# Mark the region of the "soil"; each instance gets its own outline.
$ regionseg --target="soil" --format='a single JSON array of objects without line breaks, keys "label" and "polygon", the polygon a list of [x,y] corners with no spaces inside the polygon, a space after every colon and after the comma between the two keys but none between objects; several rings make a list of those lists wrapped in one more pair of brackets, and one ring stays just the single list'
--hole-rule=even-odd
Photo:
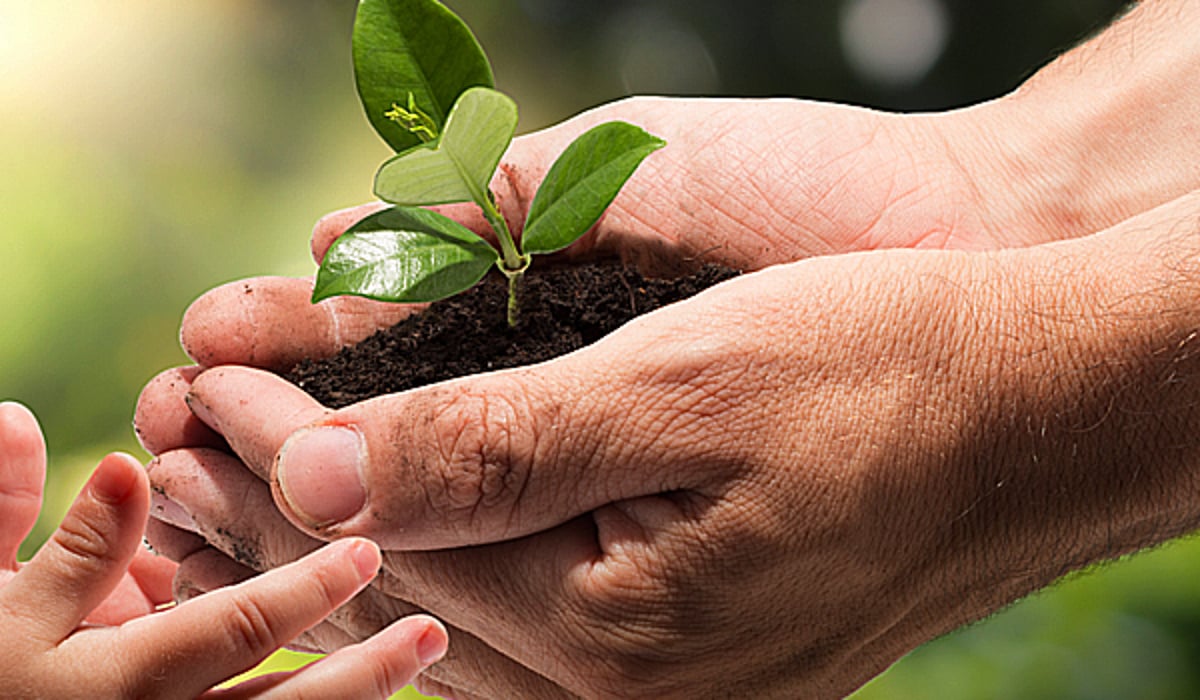
[{"label": "soil", "polygon": [[509,328],[506,320],[507,282],[497,272],[466,293],[430,305],[427,309],[322,361],[303,361],[285,376],[326,406],[337,408],[375,396],[392,393],[461,376],[541,362],[591,344],[638,315],[685,298],[738,274],[735,270],[709,265],[691,275],[670,280],[645,278],[634,270],[614,262],[580,266],[549,266],[527,272],[521,294],[521,311],[517,329]]}]

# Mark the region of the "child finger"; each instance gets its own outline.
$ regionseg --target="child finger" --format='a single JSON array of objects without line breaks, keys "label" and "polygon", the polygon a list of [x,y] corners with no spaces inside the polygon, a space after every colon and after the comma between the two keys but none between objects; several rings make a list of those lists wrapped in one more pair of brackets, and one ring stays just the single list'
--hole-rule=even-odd
[{"label": "child finger", "polygon": [[[244,690],[255,690],[253,697],[263,700],[322,697],[387,698],[408,684],[425,668],[439,660],[447,650],[448,638],[445,628],[433,618],[422,614],[399,620],[375,636],[359,644],[344,648],[281,679],[272,679],[267,688],[249,686]],[[252,697],[239,687],[231,690],[231,697]]]},{"label": "child finger", "polygon": [[[137,688],[139,694],[157,697],[166,692],[192,697],[226,679],[253,667],[268,655],[319,622],[363,588],[377,574],[382,558],[376,545],[364,539],[354,538],[330,544],[298,561],[249,580],[187,601],[167,612],[134,621],[121,628],[128,635],[122,659],[126,665],[126,677],[143,679],[154,687]],[[178,661],[165,670],[161,664],[164,656]]]},{"label": "child finger", "polygon": [[129,455],[113,454],[103,459],[48,542],[0,593],[0,598],[17,603],[12,608],[31,611],[28,629],[30,634],[54,641],[60,640],[72,632],[88,614],[98,607],[119,584],[140,545],[149,506],[148,480],[140,464]]},{"label": "child finger", "polygon": [[0,403],[0,568],[15,570],[19,546],[35,524],[41,506],[45,474],[46,448],[37,420],[27,408],[14,402]]}]

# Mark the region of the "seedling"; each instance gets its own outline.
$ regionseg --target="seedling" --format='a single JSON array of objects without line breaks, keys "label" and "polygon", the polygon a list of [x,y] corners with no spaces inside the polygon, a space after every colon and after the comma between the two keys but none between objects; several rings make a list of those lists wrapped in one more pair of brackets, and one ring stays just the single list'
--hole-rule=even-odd
[{"label": "seedling", "polygon": [[[371,125],[396,152],[375,174],[375,196],[393,205],[356,223],[331,246],[319,270],[312,297],[314,302],[336,295],[354,295],[392,302],[429,302],[455,295],[477,284],[494,264],[509,280],[508,323],[515,327],[519,313],[518,290],[533,255],[561,250],[577,240],[595,224],[643,160],[666,143],[629,123],[614,121],[592,128],[569,145],[548,171],[531,204],[520,241],[514,240],[489,185],[516,132],[518,112],[514,101],[495,89],[492,69],[480,45],[462,20],[436,0],[362,0],[357,11],[353,39],[354,65],[359,94]],[[493,231],[498,247],[452,219],[420,207],[474,201]]]}]

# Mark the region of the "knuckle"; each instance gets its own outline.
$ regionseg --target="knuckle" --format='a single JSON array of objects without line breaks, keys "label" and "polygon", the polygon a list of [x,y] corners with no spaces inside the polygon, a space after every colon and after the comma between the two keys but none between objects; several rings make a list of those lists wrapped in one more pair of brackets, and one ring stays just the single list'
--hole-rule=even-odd
[{"label": "knuckle", "polygon": [[270,615],[256,600],[239,591],[232,596],[227,613],[221,620],[226,629],[228,637],[240,656],[259,658],[265,657],[279,647],[281,643]]},{"label": "knuckle", "polygon": [[[738,625],[738,613],[724,605],[720,593],[696,581],[696,577],[662,561],[659,566],[631,560],[609,567],[589,580],[576,612],[581,623],[571,626],[575,632],[563,651],[601,697],[627,697],[632,688],[645,697],[688,697],[688,687],[715,687],[728,659],[719,646],[712,643],[712,631]],[[697,570],[689,564],[682,568],[687,571]],[[679,558],[688,561],[689,554]]]},{"label": "knuckle", "polygon": [[455,512],[502,508],[515,506],[529,478],[536,449],[534,418],[529,399],[521,387],[514,382],[510,386],[492,387],[485,391],[458,391],[440,406],[433,419],[433,444],[437,452],[435,459],[443,467],[431,487],[434,507]]},{"label": "knuckle", "polygon": [[317,589],[317,594],[319,598],[321,607],[324,611],[333,611],[337,609],[347,602],[344,590],[324,575],[319,573],[312,580]]},{"label": "knuckle", "polygon": [[84,562],[96,562],[108,560],[114,556],[103,526],[86,518],[71,517],[64,520],[53,535],[53,542],[66,554]]}]

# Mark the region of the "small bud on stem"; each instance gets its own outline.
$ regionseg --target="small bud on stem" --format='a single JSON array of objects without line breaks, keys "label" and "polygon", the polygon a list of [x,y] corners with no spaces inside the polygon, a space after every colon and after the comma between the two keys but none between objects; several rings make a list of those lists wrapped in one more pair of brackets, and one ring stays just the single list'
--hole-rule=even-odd
[{"label": "small bud on stem", "polygon": [[437,139],[438,135],[438,128],[436,122],[416,105],[413,93],[408,93],[407,109],[393,102],[391,110],[384,113],[385,117],[395,122],[420,139],[424,143],[428,143]]}]

